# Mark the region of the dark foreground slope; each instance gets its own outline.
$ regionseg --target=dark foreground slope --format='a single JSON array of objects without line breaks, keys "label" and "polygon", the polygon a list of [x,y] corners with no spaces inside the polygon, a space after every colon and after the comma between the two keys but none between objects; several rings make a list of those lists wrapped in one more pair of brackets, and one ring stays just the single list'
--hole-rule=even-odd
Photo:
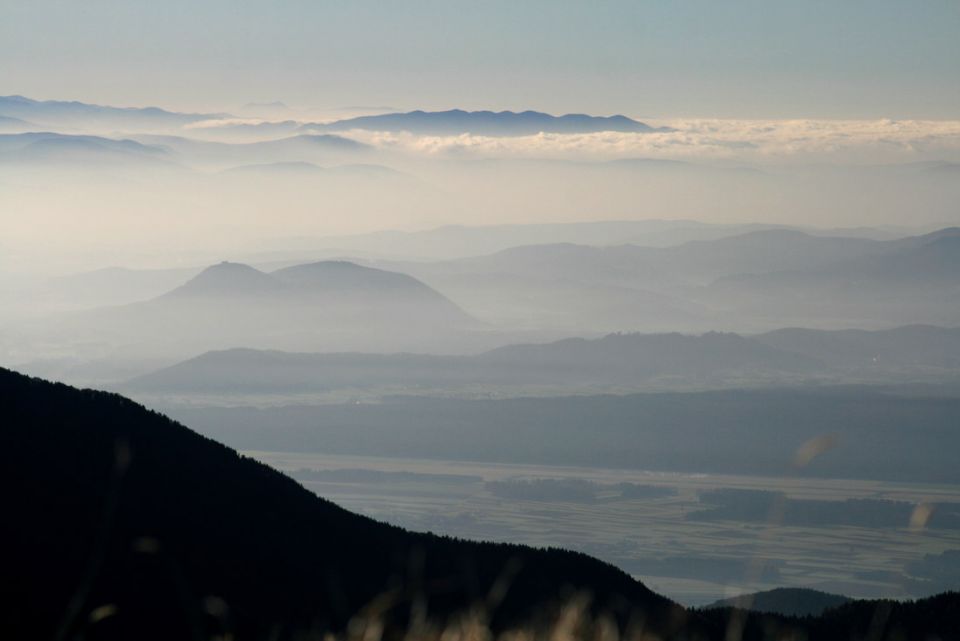
[{"label": "dark foreground slope", "polygon": [[[915,603],[859,602],[830,612],[826,618],[800,620],[723,610],[699,613],[685,611],[613,567],[577,553],[461,541],[405,531],[352,514],[312,494],[283,475],[119,396],[49,383],[0,369],[0,469],[4,474],[4,517],[0,522],[3,576],[0,591],[0,639],[307,639],[324,630],[345,630],[354,638],[380,638],[379,628],[362,629],[363,619],[385,622],[388,639],[405,632],[423,610],[440,622],[470,606],[489,607],[493,631],[519,623],[558,621],[558,607],[578,592],[592,595],[592,614],[604,613],[634,638],[686,639],[863,638],[955,639],[960,628],[960,596],[950,593]],[[601,631],[569,628],[563,638],[594,637]],[[731,623],[745,635],[729,635]],[[408,638],[433,638],[416,632]]]},{"label": "dark foreground slope", "polygon": [[504,545],[472,543],[408,532],[348,512],[317,497],[283,475],[119,396],[49,383],[0,369],[0,406],[3,412],[0,466],[5,475],[3,593],[0,597],[0,638],[186,639],[207,636],[226,626],[239,639],[290,637],[296,630],[339,628],[379,596],[384,618],[403,622],[414,596],[424,596],[428,614],[442,618],[490,597],[502,577],[509,576],[509,589],[493,613],[493,626],[517,623],[582,589],[591,593],[598,610],[611,610],[623,623],[636,608],[655,629],[675,625],[698,627],[682,610],[617,569],[581,554]]},{"label": "dark foreground slope", "polygon": [[725,639],[752,640],[765,640],[856,641],[878,640],[889,641],[921,640],[928,641],[953,641],[960,638],[960,593],[951,592],[912,602],[901,602],[886,600],[857,600],[827,610],[817,617],[790,617],[769,613],[759,613],[727,608],[707,610],[702,613],[715,627],[723,627],[727,631]]}]

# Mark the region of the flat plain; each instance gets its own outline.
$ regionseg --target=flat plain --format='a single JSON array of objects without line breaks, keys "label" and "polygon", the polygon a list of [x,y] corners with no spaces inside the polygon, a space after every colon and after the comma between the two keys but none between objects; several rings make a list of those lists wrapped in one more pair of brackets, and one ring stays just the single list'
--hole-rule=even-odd
[{"label": "flat plain", "polygon": [[831,524],[808,526],[785,525],[774,509],[766,520],[704,519],[696,515],[709,507],[701,494],[718,489],[777,492],[788,500],[837,501],[864,499],[931,505],[960,502],[960,486],[803,478],[775,478],[570,467],[475,463],[471,462],[252,451],[244,453],[288,473],[312,491],[348,509],[407,528],[459,537],[577,549],[619,566],[658,591],[685,604],[698,605],[745,592],[782,586],[811,588],[858,597],[917,597],[943,589],[931,568],[943,553],[960,549],[960,528],[926,526],[906,518],[901,526],[875,527]]}]

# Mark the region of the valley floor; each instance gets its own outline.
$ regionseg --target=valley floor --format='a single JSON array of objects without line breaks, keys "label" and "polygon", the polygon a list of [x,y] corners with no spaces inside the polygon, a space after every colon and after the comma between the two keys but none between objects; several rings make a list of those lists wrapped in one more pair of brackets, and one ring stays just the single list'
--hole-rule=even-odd
[{"label": "valley floor", "polygon": [[[348,509],[407,528],[469,538],[578,549],[622,567],[655,590],[687,605],[702,605],[722,597],[780,586],[806,587],[858,597],[918,597],[946,588],[922,573],[932,564],[923,558],[960,547],[960,530],[951,528],[876,527],[840,526],[801,527],[779,524],[775,514],[765,522],[690,518],[706,507],[699,493],[724,488],[782,492],[790,499],[830,500],[867,499],[936,503],[960,502],[959,486],[802,478],[775,478],[652,472],[642,471],[272,452],[246,453],[293,476],[310,489]],[[553,496],[523,497],[503,496],[520,479],[564,479]],[[632,484],[647,497],[625,497],[621,483]],[[573,479],[589,481],[592,495],[563,490],[587,487]]]}]

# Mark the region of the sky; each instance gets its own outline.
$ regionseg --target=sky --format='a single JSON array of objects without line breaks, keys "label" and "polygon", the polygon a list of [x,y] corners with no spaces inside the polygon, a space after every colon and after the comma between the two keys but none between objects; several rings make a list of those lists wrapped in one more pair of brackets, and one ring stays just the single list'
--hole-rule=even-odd
[{"label": "sky", "polygon": [[960,4],[957,0],[733,1],[702,0],[574,2],[567,0],[544,0],[463,2],[458,0],[164,0],[0,0],[0,94],[20,94],[43,99],[70,99],[130,106],[160,105],[181,110],[230,110],[249,102],[283,101],[299,108],[330,109],[349,107],[537,109],[552,112],[622,113],[639,117],[960,119]]}]

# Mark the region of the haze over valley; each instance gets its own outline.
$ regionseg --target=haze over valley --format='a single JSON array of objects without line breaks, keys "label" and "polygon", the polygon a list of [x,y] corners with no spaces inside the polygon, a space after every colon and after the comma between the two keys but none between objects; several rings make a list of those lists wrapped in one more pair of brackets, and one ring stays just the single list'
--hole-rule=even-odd
[{"label": "haze over valley", "polygon": [[960,111],[960,10],[952,5],[749,3],[413,3],[113,2],[75,5],[42,1],[9,8],[0,26],[0,138],[0,429],[6,502],[0,637],[13,639],[271,641],[580,641],[960,640]]}]

